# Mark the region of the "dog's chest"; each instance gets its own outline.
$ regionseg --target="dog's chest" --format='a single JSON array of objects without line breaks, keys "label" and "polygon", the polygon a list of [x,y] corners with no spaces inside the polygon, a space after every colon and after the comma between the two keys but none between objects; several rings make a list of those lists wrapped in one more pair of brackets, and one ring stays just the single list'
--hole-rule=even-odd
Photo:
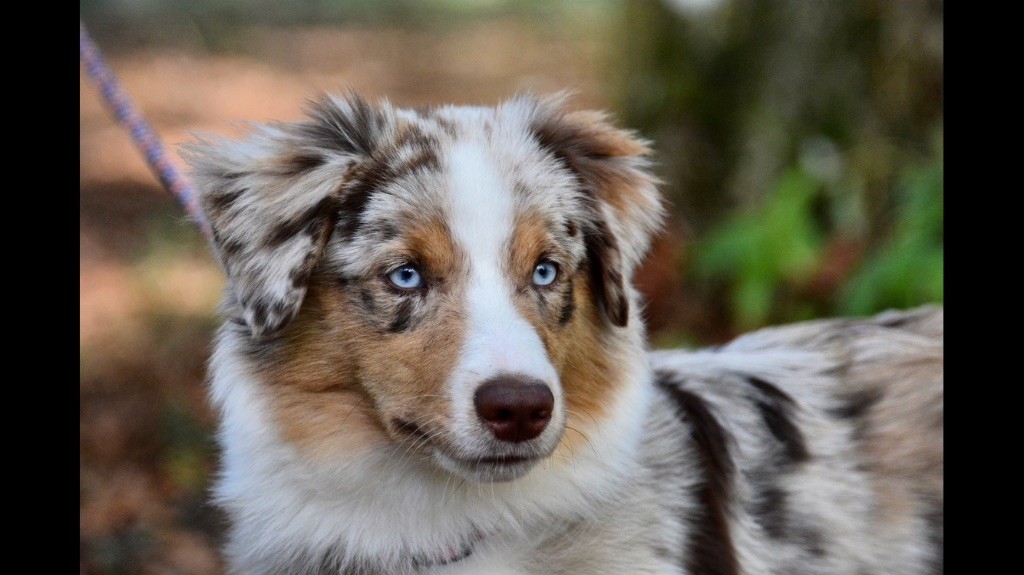
[{"label": "dog's chest", "polygon": [[620,575],[624,573],[674,575],[679,573],[679,567],[669,562],[660,560],[649,553],[638,552],[642,547],[617,547],[615,539],[594,538],[584,533],[573,532],[571,536],[566,535],[541,542],[514,541],[482,542],[470,555],[456,561],[432,566],[421,572],[426,575],[568,575],[576,573],[587,573],[593,575]]}]

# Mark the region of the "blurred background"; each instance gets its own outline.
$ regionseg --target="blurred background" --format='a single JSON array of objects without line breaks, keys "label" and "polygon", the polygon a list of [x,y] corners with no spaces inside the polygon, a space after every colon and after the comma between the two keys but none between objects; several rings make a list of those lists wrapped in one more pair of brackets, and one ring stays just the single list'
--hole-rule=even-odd
[{"label": "blurred background", "polygon": [[[717,344],[759,326],[832,315],[855,315],[943,300],[943,3],[934,1],[570,0],[302,0],[80,0],[81,17],[132,97],[171,147],[188,139],[189,130],[238,135],[240,120],[295,120],[314,91],[351,88],[372,99],[387,96],[395,105],[493,104],[521,90],[574,90],[574,107],[607,109],[651,141],[673,217],[636,279],[649,301],[645,316],[655,347]],[[205,503],[216,454],[203,378],[223,277],[204,243],[98,99],[96,89],[81,72],[80,97],[80,560],[82,573],[222,573],[218,550],[224,519]]]}]

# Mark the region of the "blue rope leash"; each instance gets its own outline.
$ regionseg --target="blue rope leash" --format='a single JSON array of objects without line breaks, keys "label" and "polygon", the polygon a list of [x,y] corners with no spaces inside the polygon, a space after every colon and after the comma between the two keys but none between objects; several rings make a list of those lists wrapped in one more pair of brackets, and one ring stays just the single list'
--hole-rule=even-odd
[{"label": "blue rope leash", "polygon": [[87,32],[84,23],[80,23],[80,58],[88,75],[97,85],[104,101],[118,123],[127,128],[134,144],[144,155],[149,166],[164,186],[176,197],[177,201],[208,240],[212,237],[208,223],[202,214],[194,188],[169,159],[159,137],[146,119],[139,113],[105,61],[101,53]]}]

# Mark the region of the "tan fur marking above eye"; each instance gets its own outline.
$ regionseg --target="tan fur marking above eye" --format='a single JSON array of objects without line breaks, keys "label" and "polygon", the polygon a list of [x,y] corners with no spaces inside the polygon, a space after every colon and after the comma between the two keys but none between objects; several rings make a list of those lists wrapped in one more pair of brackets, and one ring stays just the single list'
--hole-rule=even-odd
[{"label": "tan fur marking above eye", "polygon": [[421,258],[431,274],[448,278],[453,276],[457,267],[457,252],[446,223],[442,219],[431,219],[415,225],[404,233],[406,245]]},{"label": "tan fur marking above eye", "polygon": [[516,285],[524,283],[529,284],[532,280],[532,272],[540,257],[550,250],[551,243],[547,229],[540,221],[534,218],[522,218],[517,218],[513,236],[511,252],[512,258],[510,272]]}]

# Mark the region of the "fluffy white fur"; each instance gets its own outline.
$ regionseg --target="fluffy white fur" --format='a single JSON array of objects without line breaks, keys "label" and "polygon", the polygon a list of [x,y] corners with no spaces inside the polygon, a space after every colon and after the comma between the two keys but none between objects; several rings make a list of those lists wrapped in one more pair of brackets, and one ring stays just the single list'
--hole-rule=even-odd
[{"label": "fluffy white fur", "polygon": [[[856,321],[817,322],[751,333],[718,350],[648,352],[639,315],[640,301],[629,280],[664,215],[642,142],[600,114],[568,111],[563,100],[520,97],[493,108],[447,107],[413,112],[348,96],[323,98],[304,122],[261,127],[238,143],[209,137],[189,150],[220,259],[230,280],[210,370],[211,396],[222,417],[219,438],[223,451],[215,498],[233,522],[225,551],[232,573],[615,575],[621,574],[774,573],[837,574],[942,572],[942,311],[932,308]],[[509,375],[546,383],[555,399],[551,420],[538,437],[513,445],[496,440],[475,410],[474,393],[483,382]],[[511,454],[538,456],[491,481],[477,466],[481,458]],[[560,275],[552,288],[533,287],[519,261],[556,261]],[[387,285],[387,271],[416,264],[429,280],[418,292]],[[340,451],[310,449],[315,436],[356,437]],[[337,417],[329,402],[344,399],[369,417]],[[409,239],[416,229],[428,229],[436,245],[422,246]],[[543,231],[529,242],[520,238],[524,221]],[[408,373],[411,360],[443,373]],[[600,397],[600,410],[571,409]]]}]

